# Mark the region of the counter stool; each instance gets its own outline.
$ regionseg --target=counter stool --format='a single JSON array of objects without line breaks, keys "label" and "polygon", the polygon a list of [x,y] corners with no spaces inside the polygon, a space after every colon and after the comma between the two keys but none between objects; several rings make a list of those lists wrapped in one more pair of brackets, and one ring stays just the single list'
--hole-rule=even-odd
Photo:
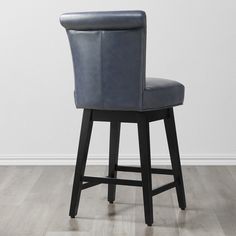
[{"label": "counter stool", "polygon": [[[125,185],[142,187],[143,193],[145,220],[146,224],[151,226],[153,222],[153,208],[152,197],[172,188],[176,188],[179,206],[183,211],[186,207],[185,196],[174,117],[173,107],[184,103],[184,87],[181,83],[171,80],[156,78],[146,78],[145,74],[146,38],[146,16],[144,11],[112,11],[110,12],[89,12],[63,14],[59,20],[66,30],[69,39],[73,60],[75,83],[75,90],[74,95],[76,107],[84,109],[74,179],[70,210],[69,214],[73,219],[77,214],[81,191],[99,184],[108,184],[108,202],[113,203],[115,199],[116,185]],[[84,175],[93,121],[110,122],[110,141],[108,177],[93,177]],[[138,129],[141,168],[118,165],[118,154],[121,122],[132,123],[137,123]],[[151,168],[150,142],[149,131],[149,121],[164,120],[170,155],[172,169],[163,169]],[[156,189],[152,189],[151,174],[173,175],[173,181]],[[141,180],[117,179],[117,171],[136,172],[141,172]]]}]

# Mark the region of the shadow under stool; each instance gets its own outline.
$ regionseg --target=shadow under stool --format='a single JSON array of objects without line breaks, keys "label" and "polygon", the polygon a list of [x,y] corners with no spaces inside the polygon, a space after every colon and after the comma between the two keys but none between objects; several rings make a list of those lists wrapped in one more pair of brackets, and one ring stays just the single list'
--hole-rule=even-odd
[{"label": "shadow under stool", "polygon": [[[185,195],[174,116],[173,107],[184,103],[184,87],[180,82],[158,78],[146,78],[145,72],[146,60],[146,16],[144,11],[112,11],[110,12],[99,12],[65,13],[60,18],[61,24],[65,27],[69,39],[74,67],[75,89],[74,95],[76,107],[84,109],[83,114],[77,158],[75,171],[70,210],[70,215],[73,219],[77,214],[80,199],[81,191],[99,184],[108,184],[108,201],[112,204],[115,200],[116,185],[125,185],[142,187],[143,193],[145,220],[146,224],[151,226],[153,222],[153,206],[152,197],[172,188],[176,188],[179,206],[183,211],[186,207]],[[93,177],[84,175],[93,121],[110,122],[109,172],[107,177]],[[171,162],[173,169],[160,169],[151,167],[149,123],[158,120],[164,120]],[[118,165],[118,156],[121,122],[130,123],[137,123],[141,166],[135,167]],[[156,189],[152,189],[152,174],[174,175],[173,181]],[[141,180],[117,179],[117,171],[132,172],[141,172]]]}]

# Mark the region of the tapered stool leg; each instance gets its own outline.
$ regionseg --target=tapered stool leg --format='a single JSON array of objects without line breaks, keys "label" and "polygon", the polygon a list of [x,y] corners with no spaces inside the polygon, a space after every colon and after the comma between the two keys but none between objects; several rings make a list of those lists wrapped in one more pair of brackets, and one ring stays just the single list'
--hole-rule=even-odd
[{"label": "tapered stool leg", "polygon": [[169,149],[172,166],[172,167],[174,174],[174,178],[177,183],[176,190],[178,199],[179,207],[184,210],[186,208],[186,204],[184,187],[182,173],[180,160],[178,144],[174,117],[173,108],[169,109],[169,117],[164,119],[165,126],[167,138]]},{"label": "tapered stool leg", "polygon": [[142,181],[143,195],[144,205],[145,219],[145,223],[149,226],[151,226],[153,222],[153,212],[152,191],[152,187],[151,170],[151,166],[150,145],[149,126],[149,122],[144,118],[146,117],[142,114],[140,114],[140,118],[138,122],[138,131],[139,141],[140,155],[141,169]]},{"label": "tapered stool leg", "polygon": [[80,198],[82,187],[82,182],[81,178],[83,177],[85,169],[88,151],[91,134],[93,122],[91,118],[92,111],[90,110],[85,109],[83,113],[82,126],[81,124],[80,138],[77,156],[77,160],[75,170],[73,186],[71,201],[70,210],[69,216],[70,215],[73,219],[77,214]]},{"label": "tapered stool leg", "polygon": [[[117,176],[117,172],[115,169],[116,166],[118,162],[119,143],[120,137],[120,122],[117,121],[115,122],[112,121],[110,124],[110,139],[109,158],[109,167],[108,176],[112,178],[116,178]],[[108,184],[108,201],[111,203],[113,203],[115,199],[116,185],[112,184]]]}]

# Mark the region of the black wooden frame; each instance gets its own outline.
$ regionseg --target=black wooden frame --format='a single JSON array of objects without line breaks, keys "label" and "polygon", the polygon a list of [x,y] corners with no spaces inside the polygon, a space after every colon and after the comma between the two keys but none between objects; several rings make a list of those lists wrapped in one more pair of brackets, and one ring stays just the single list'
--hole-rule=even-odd
[{"label": "black wooden frame", "polygon": [[[80,199],[81,191],[99,184],[108,184],[108,202],[113,203],[115,199],[116,185],[125,185],[143,187],[143,192],[145,219],[146,224],[151,226],[153,222],[153,210],[152,197],[172,188],[176,188],[179,206],[183,211],[186,207],[186,203],[183,180],[180,161],[177,137],[174,117],[173,108],[159,110],[155,111],[136,112],[138,111],[112,111],[100,110],[84,109],[80,135],[79,145],[75,170],[73,187],[71,201],[70,212],[69,214],[73,219],[77,214]],[[110,140],[108,177],[98,177],[84,176],[90,139],[93,125],[93,121],[105,121],[110,122]],[[140,159],[141,167],[134,167],[118,165],[118,157],[120,133],[120,128],[121,122],[137,123],[138,127],[139,144],[140,152]],[[150,140],[149,129],[149,122],[155,121],[158,120],[164,120],[165,127],[170,155],[172,169],[163,169],[151,168]],[[152,185],[151,174],[156,174],[173,175],[174,181],[164,185],[155,189],[152,189]],[[142,177],[141,180],[117,179],[117,171],[134,172],[140,172]]]}]

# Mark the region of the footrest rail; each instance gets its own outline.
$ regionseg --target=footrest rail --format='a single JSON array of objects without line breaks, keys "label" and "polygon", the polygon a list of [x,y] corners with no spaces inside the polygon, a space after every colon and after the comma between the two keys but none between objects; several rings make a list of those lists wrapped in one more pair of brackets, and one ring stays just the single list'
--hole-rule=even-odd
[{"label": "footrest rail", "polygon": [[82,176],[82,181],[88,182],[83,185],[86,186],[91,187],[98,184],[109,184],[120,185],[137,186],[141,187],[142,185],[142,181],[136,180],[121,179],[106,177],[100,177],[84,176],[83,178]]},{"label": "footrest rail", "polygon": [[177,184],[176,184],[175,180],[174,182],[169,183],[157,188],[153,190],[152,191],[152,196],[159,194],[172,188],[175,188]]}]

